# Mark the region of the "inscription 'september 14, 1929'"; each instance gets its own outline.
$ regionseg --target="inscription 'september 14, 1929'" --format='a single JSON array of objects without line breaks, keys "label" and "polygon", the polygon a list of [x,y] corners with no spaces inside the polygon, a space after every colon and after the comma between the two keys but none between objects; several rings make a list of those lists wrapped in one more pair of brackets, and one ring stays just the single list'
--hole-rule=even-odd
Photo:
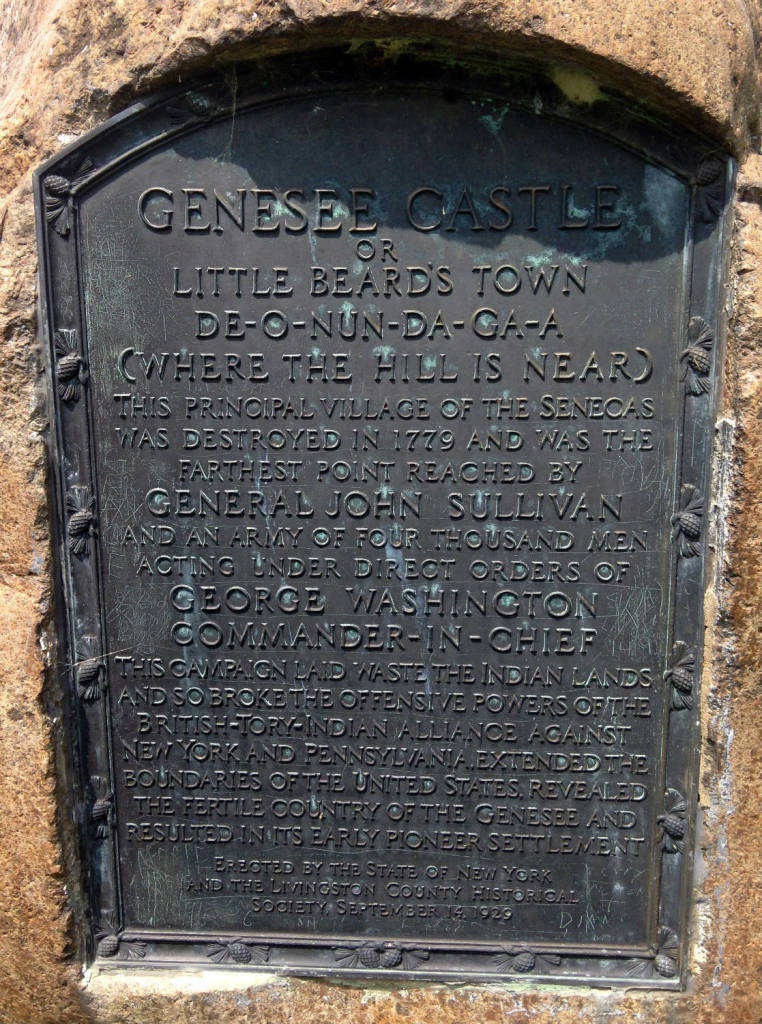
[{"label": "inscription 'september 14, 1929'", "polygon": [[454,87],[434,72],[375,81],[358,73],[286,76],[275,68],[258,81],[214,82],[134,107],[38,172],[45,315],[55,399],[62,632],[95,952],[102,962],[243,964],[301,972],[500,980],[514,976],[669,986],[679,985],[691,843],[696,711],[712,404],[721,331],[716,315],[727,164],[697,138],[665,134],[605,101],[582,113],[546,82],[524,74]]}]

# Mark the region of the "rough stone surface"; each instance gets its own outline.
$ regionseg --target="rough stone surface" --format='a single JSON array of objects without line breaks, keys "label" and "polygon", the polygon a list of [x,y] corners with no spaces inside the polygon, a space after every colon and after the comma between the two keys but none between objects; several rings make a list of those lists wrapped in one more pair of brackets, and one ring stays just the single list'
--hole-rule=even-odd
[{"label": "rough stone surface", "polygon": [[[453,1024],[544,1021],[643,1024],[761,1024],[762,1015],[762,896],[760,892],[762,817],[762,628],[762,445],[762,160],[758,155],[760,88],[757,55],[760,10],[757,0],[593,0],[575,4],[546,0],[208,0],[3,0],[0,4],[0,395],[0,487],[4,512],[0,534],[0,625],[4,642],[0,696],[0,1024],[153,1023],[335,1024]],[[701,808],[703,817],[692,932],[692,982],[686,994],[660,994],[515,987],[368,989],[249,976],[246,982],[223,971],[171,977],[161,972],[108,973],[82,978],[69,907],[76,902],[76,864],[66,840],[68,823],[57,818],[56,788],[66,781],[56,769],[60,712],[51,650],[51,564],[47,521],[44,436],[46,428],[35,313],[35,253],[30,171],[45,158],[146,91],[187,78],[206,67],[271,53],[374,38],[389,41],[438,39],[454,46],[538,54],[538,58],[586,69],[602,87],[617,88],[679,120],[701,126],[741,160],[729,281],[729,332],[715,474],[715,578],[708,603],[702,732]]]}]

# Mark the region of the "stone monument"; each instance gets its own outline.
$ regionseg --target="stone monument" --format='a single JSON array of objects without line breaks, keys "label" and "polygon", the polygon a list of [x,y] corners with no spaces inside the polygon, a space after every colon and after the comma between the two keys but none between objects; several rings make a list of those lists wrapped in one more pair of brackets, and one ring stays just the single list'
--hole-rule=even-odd
[{"label": "stone monument", "polygon": [[[516,1009],[561,1020],[582,1016],[759,1021],[755,891],[754,658],[754,417],[756,178],[752,34],[740,20],[732,48],[701,35],[695,12],[684,10],[675,36],[653,29],[665,62],[677,38],[694,50],[660,85],[636,26],[613,36],[545,14],[478,13],[496,33],[488,46],[472,23],[405,7],[374,22],[370,5],[327,26],[302,10],[303,39],[257,7],[251,26],[220,12],[202,47],[181,20],[171,54],[140,76],[135,23],[122,25],[125,53],[85,72],[86,55],[60,69],[59,82],[95,86],[72,131],[59,130],[73,108],[58,95],[35,124],[34,160],[41,299],[34,319],[29,178],[12,193],[7,208],[9,431],[33,397],[31,424],[9,436],[10,495],[7,536],[35,538],[21,583],[22,540],[8,547],[10,644],[25,654],[8,685],[7,855],[8,977],[0,1008],[8,1021],[179,1019],[291,1019],[458,1019]],[[21,88],[41,43],[8,11],[9,66]],[[89,26],[90,48],[108,50],[108,9]],[[35,99],[10,92],[9,133]],[[168,12],[151,13],[145,47],[152,46]],[[692,57],[700,39],[715,88]]]}]

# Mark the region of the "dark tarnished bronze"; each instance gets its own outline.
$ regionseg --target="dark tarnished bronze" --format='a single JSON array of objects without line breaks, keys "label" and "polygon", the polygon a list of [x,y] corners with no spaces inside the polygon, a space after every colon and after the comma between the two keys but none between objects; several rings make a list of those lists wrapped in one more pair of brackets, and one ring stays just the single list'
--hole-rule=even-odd
[{"label": "dark tarnished bronze", "polygon": [[139,103],[46,164],[36,175],[45,334],[49,342],[61,602],[62,662],[69,667],[68,728],[91,913],[92,954],[102,963],[243,965],[301,974],[494,981],[520,977],[581,983],[678,987],[692,849],[702,597],[713,401],[719,364],[723,219],[731,165],[701,139],[638,117],[613,95],[579,108],[535,70],[385,62],[336,54],[252,69]]}]

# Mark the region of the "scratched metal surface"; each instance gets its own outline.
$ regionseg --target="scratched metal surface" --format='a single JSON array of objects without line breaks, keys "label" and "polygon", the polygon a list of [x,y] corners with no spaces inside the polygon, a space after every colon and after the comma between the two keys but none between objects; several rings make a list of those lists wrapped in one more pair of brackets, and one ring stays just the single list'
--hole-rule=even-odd
[{"label": "scratched metal surface", "polygon": [[453,82],[413,70],[382,83],[361,80],[357,68],[300,91],[276,68],[264,82],[215,83],[135,109],[40,171],[37,182],[56,421],[65,642],[72,654],[70,745],[81,774],[82,842],[90,879],[95,952],[104,964],[210,962],[310,973],[497,979],[512,977],[673,986],[679,983],[690,856],[702,575],[714,363],[722,326],[717,317],[726,167],[700,140],[663,134],[607,105],[577,117],[541,78]]}]

